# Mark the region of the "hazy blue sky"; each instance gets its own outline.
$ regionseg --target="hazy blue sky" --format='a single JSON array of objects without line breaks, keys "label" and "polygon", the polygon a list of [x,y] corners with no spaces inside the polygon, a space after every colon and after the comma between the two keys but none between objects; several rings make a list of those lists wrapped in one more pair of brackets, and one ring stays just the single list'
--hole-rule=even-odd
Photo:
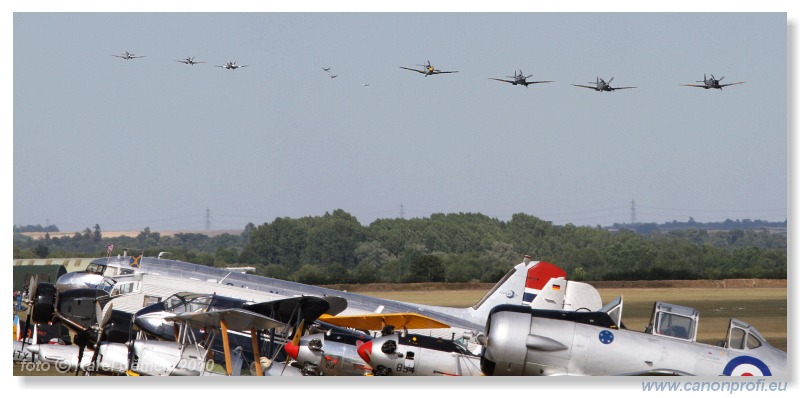
[{"label": "hazy blue sky", "polygon": [[[342,208],[365,225],[379,218],[428,217],[433,213],[477,212],[506,221],[514,213],[527,213],[558,224],[599,225],[631,221],[631,201],[635,201],[636,222],[751,219],[782,221],[787,218],[787,13],[105,13],[16,12],[13,17],[13,224],[56,224],[63,231],[76,231],[99,224],[103,230],[136,229],[204,229],[208,208],[212,229],[235,229],[284,217],[314,216]],[[719,91],[680,86],[701,79],[706,74],[746,83]],[[570,85],[594,81],[597,76],[636,89],[602,93]],[[520,69],[535,80],[555,80],[526,88],[494,81]],[[440,69],[460,72],[428,77],[398,68],[428,61]],[[233,71],[215,67],[230,59],[248,67]],[[126,51],[147,57],[130,61],[111,56]],[[174,61],[191,56],[208,63],[191,66]]]}]

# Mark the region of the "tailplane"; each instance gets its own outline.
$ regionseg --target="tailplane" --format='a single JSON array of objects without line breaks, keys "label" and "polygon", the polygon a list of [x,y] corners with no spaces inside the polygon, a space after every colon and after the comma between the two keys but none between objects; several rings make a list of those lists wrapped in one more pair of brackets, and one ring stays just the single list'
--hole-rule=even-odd
[{"label": "tailplane", "polygon": [[531,261],[527,255],[525,261],[517,265],[511,270],[476,304],[471,308],[474,321],[481,323],[485,323],[489,313],[495,306],[503,304],[530,305],[542,291],[549,281],[554,278],[566,278],[566,272],[553,264],[541,261]]}]

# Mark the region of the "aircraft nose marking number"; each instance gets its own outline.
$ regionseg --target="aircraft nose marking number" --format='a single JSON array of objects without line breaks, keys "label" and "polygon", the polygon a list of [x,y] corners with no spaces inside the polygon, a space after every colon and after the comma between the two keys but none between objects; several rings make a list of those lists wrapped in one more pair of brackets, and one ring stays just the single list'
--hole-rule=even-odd
[{"label": "aircraft nose marking number", "polygon": [[614,339],[614,335],[611,331],[605,330],[604,330],[600,332],[598,337],[599,337],[600,342],[604,344],[610,344],[612,343]]}]

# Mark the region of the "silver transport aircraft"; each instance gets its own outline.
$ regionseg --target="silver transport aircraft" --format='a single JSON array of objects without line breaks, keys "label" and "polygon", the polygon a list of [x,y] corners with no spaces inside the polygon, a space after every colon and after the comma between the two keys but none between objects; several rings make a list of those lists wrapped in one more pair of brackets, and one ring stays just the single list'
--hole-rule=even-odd
[{"label": "silver transport aircraft", "polygon": [[603,79],[596,77],[596,82],[589,82],[589,84],[595,84],[592,86],[586,85],[572,84],[573,86],[587,88],[600,92],[606,91],[611,92],[616,90],[625,89],[631,89],[637,87],[614,87],[610,86],[611,81],[615,78],[613,77],[607,82]]},{"label": "silver transport aircraft", "polygon": [[702,84],[681,84],[684,86],[697,87],[707,89],[721,89],[728,86],[742,84],[746,82],[738,82],[723,84],[719,82],[725,78],[723,76],[717,80],[712,73],[709,79],[704,73],[704,77],[702,81],[696,81],[699,83],[704,83]]},{"label": "silver transport aircraft", "polygon": [[[490,309],[501,304],[530,305],[544,285],[552,278],[565,277],[564,271],[554,265],[544,262],[527,260],[515,266],[475,305],[465,308],[459,308],[425,305],[373,297],[316,286],[237,272],[195,264],[159,258],[118,256],[99,258],[90,263],[85,271],[69,273],[60,277],[54,287],[59,292],[71,289],[102,285],[107,276],[122,279],[136,273],[155,279],[159,276],[184,279],[190,282],[211,282],[204,285],[203,289],[212,290],[221,285],[237,289],[240,293],[231,292],[225,294],[232,297],[236,294],[248,295],[247,299],[255,301],[265,301],[298,296],[339,297],[347,301],[347,308],[339,315],[406,313],[414,313],[434,319],[450,326],[446,328],[418,331],[431,336],[455,339],[466,343],[470,351],[478,350],[477,336],[482,334]],[[567,308],[572,304],[597,310],[603,305],[594,287],[579,282],[567,281],[574,288],[566,289],[566,303],[559,308]],[[187,288],[176,287],[169,291],[164,291],[162,299]],[[135,311],[142,308],[141,300],[138,308],[131,309]],[[411,333],[418,332],[410,328]]]}]

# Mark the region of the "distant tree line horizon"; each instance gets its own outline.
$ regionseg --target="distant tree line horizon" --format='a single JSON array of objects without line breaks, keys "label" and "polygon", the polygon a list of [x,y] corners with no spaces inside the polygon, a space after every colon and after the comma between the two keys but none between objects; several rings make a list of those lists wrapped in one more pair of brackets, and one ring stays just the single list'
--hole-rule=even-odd
[{"label": "distant tree line horizon", "polygon": [[[14,226],[13,258],[103,257],[110,242],[115,245],[114,256],[124,248],[134,255],[156,256],[161,251],[171,252],[168,258],[219,267],[252,265],[260,275],[312,284],[436,282],[496,282],[527,253],[534,259],[553,263],[564,269],[572,280],[636,280],[758,278],[785,279],[787,275],[787,238],[785,233],[772,233],[769,228],[785,228],[788,223],[730,219],[720,223],[677,222],[661,224],[614,224],[612,228],[566,225],[560,226],[528,214],[515,214],[507,222],[476,213],[434,214],[430,217],[409,219],[379,219],[365,226],[344,210],[338,209],[320,216],[276,219],[258,226],[248,222],[241,234],[223,234],[211,237],[201,233],[180,233],[167,237],[146,227],[135,237],[104,238],[99,224],[66,237],[50,237],[48,232],[58,232],[55,226]],[[46,232],[44,239],[33,239],[20,233],[30,228],[47,229],[32,232]]]}]

